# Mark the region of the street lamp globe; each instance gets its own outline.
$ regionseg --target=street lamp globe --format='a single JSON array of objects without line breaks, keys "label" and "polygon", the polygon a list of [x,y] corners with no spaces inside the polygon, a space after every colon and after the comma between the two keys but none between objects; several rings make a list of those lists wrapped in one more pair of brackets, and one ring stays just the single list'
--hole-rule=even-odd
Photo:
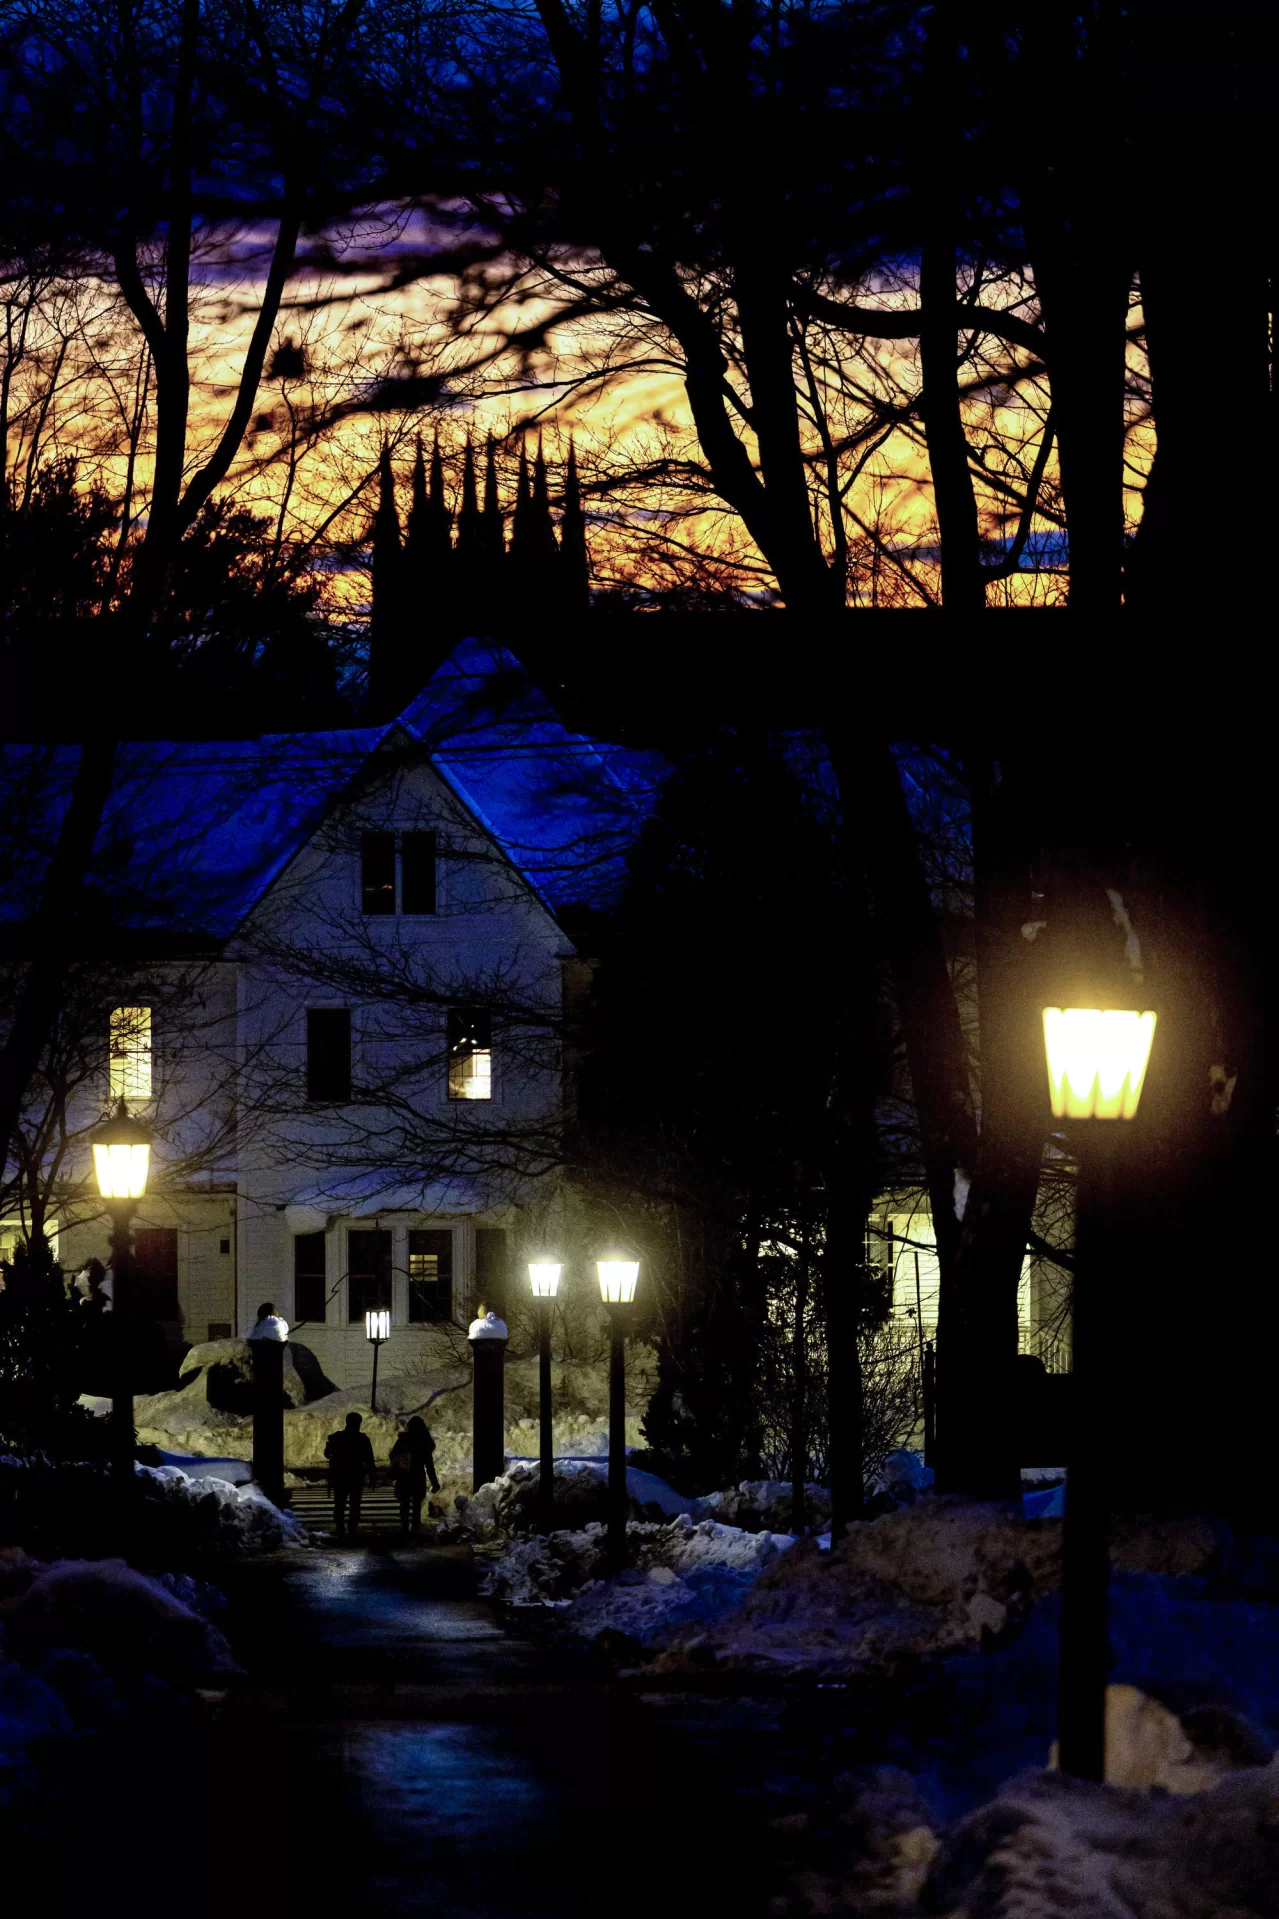
[{"label": "street lamp globe", "polygon": [[122,1097],[116,1113],[95,1130],[91,1137],[95,1176],[101,1198],[114,1204],[141,1198],[145,1193],[149,1171],[149,1158],[152,1135],[150,1130],[129,1115]]},{"label": "street lamp globe", "polygon": [[366,1339],[376,1344],[386,1341],[389,1337],[391,1328],[391,1313],[385,1309],[366,1310],[365,1317]]},{"label": "street lamp globe", "polygon": [[1068,1119],[1131,1119],[1136,1115],[1150,1056],[1157,1016],[1153,1011],[1113,1010],[1047,1007],[1042,1013],[1053,1116]]},{"label": "street lamp globe", "polygon": [[562,1269],[561,1263],[544,1260],[529,1262],[528,1270],[533,1297],[539,1299],[554,1299],[557,1295]]},{"label": "street lamp globe", "polygon": [[614,1257],[610,1257],[596,1262],[602,1302],[608,1305],[618,1304],[628,1305],[634,1302],[639,1270],[639,1261]]}]

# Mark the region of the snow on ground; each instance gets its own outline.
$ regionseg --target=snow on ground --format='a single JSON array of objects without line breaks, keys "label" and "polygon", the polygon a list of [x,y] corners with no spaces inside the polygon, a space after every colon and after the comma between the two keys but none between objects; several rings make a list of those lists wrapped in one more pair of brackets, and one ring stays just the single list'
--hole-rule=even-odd
[{"label": "snow on ground", "polygon": [[[139,1495],[135,1516],[140,1544],[152,1561],[184,1557],[187,1553],[269,1551],[307,1545],[309,1536],[299,1520],[275,1507],[254,1484],[233,1484],[208,1470],[217,1462],[203,1461],[199,1477],[175,1463],[136,1467]],[[107,1470],[102,1464],[52,1462],[40,1456],[0,1455],[0,1492],[10,1533],[49,1558],[102,1554],[116,1544]]]},{"label": "snow on ground", "polygon": [[[397,1435],[410,1414],[423,1413],[437,1441],[436,1466],[446,1496],[469,1488],[471,1473],[472,1376],[469,1363],[378,1381],[378,1412],[370,1411],[368,1387],[353,1387],[307,1397],[313,1386],[327,1384],[310,1358],[303,1360],[292,1345],[286,1348],[286,1391],[291,1403],[284,1416],[285,1465],[293,1471],[323,1468],[325,1440],[341,1427],[348,1411],[360,1411],[378,1463],[386,1464]],[[194,1348],[187,1356],[178,1389],[135,1399],[135,1418],[140,1441],[174,1455],[250,1459],[252,1451],[252,1421],[248,1393],[248,1342],[229,1339]],[[601,1455],[607,1452],[608,1390],[605,1365],[564,1361],[553,1368],[554,1445],[557,1456]],[[505,1370],[506,1448],[512,1457],[531,1456],[538,1448],[538,1371],[536,1358],[508,1358]],[[632,1369],[637,1404],[627,1410],[627,1444],[637,1446],[650,1380],[642,1362]],[[109,1412],[108,1402],[85,1402],[92,1411]]]},{"label": "snow on ground", "polygon": [[0,1808],[34,1764],[51,1757],[43,1742],[117,1720],[141,1707],[151,1710],[169,1700],[183,1701],[196,1689],[219,1686],[237,1671],[229,1646],[211,1617],[225,1601],[209,1587],[183,1574],[145,1575],[120,1560],[36,1560],[19,1547],[0,1548]]},{"label": "snow on ground", "polygon": [[[176,1464],[166,1464],[158,1468],[139,1466],[136,1471],[154,1485],[160,1500],[184,1508],[195,1507],[202,1523],[205,1549],[220,1551],[273,1551],[308,1545],[310,1536],[302,1522],[286,1510],[278,1509],[255,1483],[234,1483],[206,1471],[191,1475]],[[197,1462],[207,1468],[217,1462]]]}]

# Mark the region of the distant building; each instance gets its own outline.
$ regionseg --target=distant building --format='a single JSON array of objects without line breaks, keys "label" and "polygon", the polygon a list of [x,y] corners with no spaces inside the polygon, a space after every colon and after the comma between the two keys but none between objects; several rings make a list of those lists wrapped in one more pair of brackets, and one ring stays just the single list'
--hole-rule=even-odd
[{"label": "distant building", "polygon": [[[564,1061],[564,1014],[583,966],[562,919],[567,906],[607,901],[652,785],[642,758],[568,732],[508,651],[464,640],[390,726],[226,743],[128,747],[100,845],[116,849],[117,940],[125,937],[157,978],[194,968],[190,1004],[174,1011],[125,990],[96,1038],[102,1060],[67,1110],[73,1145],[50,1199],[64,1270],[105,1255],[106,1225],[92,1190],[86,1134],[115,1095],[156,1127],[152,1182],[134,1223],[142,1303],[171,1333],[193,1344],[251,1328],[261,1301],[271,1299],[338,1385],[366,1379],[365,1309],[390,1308],[394,1333],[380,1364],[390,1374],[440,1361],[481,1300],[500,1307],[510,1299],[527,1208],[553,1207],[572,1086]],[[56,759],[66,789],[74,756]]]}]

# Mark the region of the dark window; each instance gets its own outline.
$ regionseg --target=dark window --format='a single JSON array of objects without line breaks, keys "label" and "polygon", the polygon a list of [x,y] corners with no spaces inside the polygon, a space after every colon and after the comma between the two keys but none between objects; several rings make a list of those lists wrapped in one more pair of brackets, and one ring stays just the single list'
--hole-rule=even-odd
[{"label": "dark window", "polygon": [[231,1250],[231,1243],[229,1238],[221,1238],[219,1244],[219,1248],[220,1254],[229,1255]]},{"label": "dark window", "polygon": [[307,1011],[307,1099],[313,1102],[341,1102],[351,1099],[351,1021],[349,1009],[313,1009]]},{"label": "dark window", "polygon": [[363,913],[371,915],[394,915],[396,911],[395,862],[395,837],[391,832],[369,832],[361,836],[361,892]]},{"label": "dark window", "polygon": [[231,1322],[211,1322],[207,1326],[207,1337],[210,1342],[217,1340],[231,1338]]},{"label": "dark window", "polygon": [[486,1010],[473,1007],[454,1007],[449,1010],[447,1023],[448,1091],[450,1099],[489,1099],[492,1095],[491,1061],[491,1018]]},{"label": "dark window", "polygon": [[367,1310],[392,1309],[392,1233],[385,1230],[351,1230],[348,1235],[349,1281],[348,1319],[352,1323],[362,1323]]},{"label": "dark window", "polygon": [[509,1265],[508,1236],[505,1230],[479,1228],[476,1232],[476,1279],[477,1301],[496,1310],[502,1317],[509,1302]]},{"label": "dark window", "polygon": [[409,1234],[409,1319],[414,1322],[438,1322],[451,1320],[453,1311],[452,1232],[448,1230],[412,1230]]},{"label": "dark window", "polygon": [[178,1291],[178,1235],[175,1229],[153,1229],[138,1229],[134,1234],[135,1256],[127,1290],[126,1311],[144,1319],[177,1322],[180,1318]]},{"label": "dark window", "polygon": [[431,832],[405,832],[401,841],[401,912],[407,915],[433,914],[436,910],[436,835]]},{"label": "dark window", "polygon": [[294,1316],[296,1320],[322,1324],[326,1317],[326,1234],[322,1231],[294,1236]]}]

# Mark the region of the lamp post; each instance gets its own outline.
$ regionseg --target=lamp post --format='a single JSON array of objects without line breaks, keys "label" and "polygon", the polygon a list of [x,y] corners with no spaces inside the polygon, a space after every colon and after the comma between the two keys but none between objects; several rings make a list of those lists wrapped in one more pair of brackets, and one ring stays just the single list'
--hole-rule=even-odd
[{"label": "lamp post", "polygon": [[1064,1524],[1058,1684],[1058,1756],[1062,1772],[1100,1782],[1105,1777],[1105,1708],[1108,1654],[1108,1517],[1097,1407],[1106,1404],[1107,1366],[1102,1307],[1116,1154],[1122,1134],[1097,1122],[1133,1120],[1138,1110],[1156,1024],[1155,1012],[1046,1007],[1042,1017],[1053,1115],[1077,1124],[1071,1128],[1079,1168],[1074,1279],[1071,1314],[1073,1403]]},{"label": "lamp post", "polygon": [[639,1261],[615,1256],[597,1261],[601,1298],[610,1317],[609,1426],[607,1552],[614,1567],[624,1559],[627,1510],[625,1421],[625,1338],[632,1322],[639,1269]]},{"label": "lamp post", "polygon": [[132,1245],[131,1223],[138,1200],[144,1196],[148,1179],[151,1131],[129,1115],[123,1096],[115,1113],[91,1134],[96,1184],[112,1218],[111,1253],[112,1285],[112,1466],[121,1496],[131,1494],[134,1474],[134,1426],[130,1343],[125,1329],[130,1302],[128,1284]]},{"label": "lamp post", "polygon": [[551,1363],[551,1321],[562,1270],[561,1264],[541,1258],[528,1264],[529,1278],[538,1316],[539,1352],[539,1529],[549,1534],[553,1523],[554,1482]]},{"label": "lamp post", "polygon": [[389,1339],[391,1327],[391,1316],[388,1309],[366,1310],[365,1317],[366,1339],[373,1347],[373,1357],[370,1410],[376,1413],[376,1393],[379,1351],[382,1344]]}]

